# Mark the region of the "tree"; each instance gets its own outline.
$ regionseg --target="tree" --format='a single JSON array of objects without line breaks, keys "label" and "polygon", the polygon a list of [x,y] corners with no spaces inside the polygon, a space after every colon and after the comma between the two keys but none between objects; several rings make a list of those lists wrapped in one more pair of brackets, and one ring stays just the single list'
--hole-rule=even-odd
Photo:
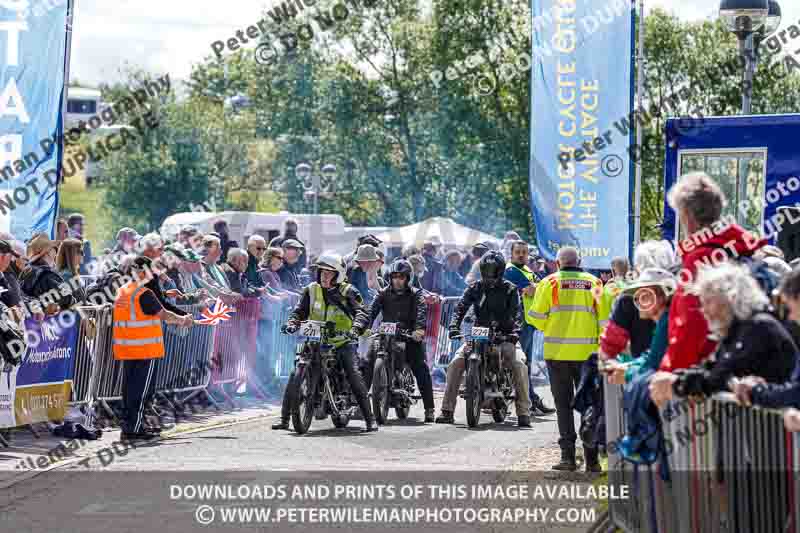
[{"label": "tree", "polygon": [[[736,60],[739,53],[736,40],[719,21],[711,22],[688,23],[657,9],[650,12],[646,20],[645,35],[645,74],[646,100],[649,108],[654,101],[657,108],[665,111],[645,124],[643,134],[642,239],[660,238],[659,224],[663,221],[665,140],[664,133],[667,118],[671,116],[688,116],[698,109],[704,117],[740,114],[741,97],[741,71]],[[785,66],[787,77],[778,79],[769,72],[770,57],[762,57],[755,75],[753,90],[753,114],[797,112],[797,96],[800,92],[800,79],[789,62]],[[679,109],[675,111],[668,99],[685,87],[691,89],[691,97],[680,101]]]}]

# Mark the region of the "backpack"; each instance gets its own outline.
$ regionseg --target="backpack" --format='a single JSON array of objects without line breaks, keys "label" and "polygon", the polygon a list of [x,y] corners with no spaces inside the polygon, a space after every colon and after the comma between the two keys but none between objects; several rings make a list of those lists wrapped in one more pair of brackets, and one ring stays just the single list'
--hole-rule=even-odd
[{"label": "backpack", "polygon": [[767,297],[771,300],[773,292],[780,286],[780,278],[776,272],[772,270],[766,262],[762,260],[753,258],[749,256],[733,255],[729,249],[723,246],[712,243],[707,244],[712,248],[723,249],[733,263],[746,267],[749,271]]},{"label": "backpack", "polygon": [[[117,270],[113,269],[88,286],[85,292],[86,301],[93,302],[92,296],[95,294],[101,294],[103,299],[108,299],[108,294],[116,294],[116,287],[122,286],[118,280],[124,276]],[[113,304],[113,301],[105,303],[109,303]]]}]

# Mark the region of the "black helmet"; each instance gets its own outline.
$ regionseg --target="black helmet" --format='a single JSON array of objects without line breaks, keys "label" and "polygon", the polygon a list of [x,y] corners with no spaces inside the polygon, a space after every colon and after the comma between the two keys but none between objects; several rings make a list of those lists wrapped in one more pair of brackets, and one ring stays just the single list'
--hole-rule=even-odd
[{"label": "black helmet", "polygon": [[496,286],[503,277],[506,266],[506,262],[502,254],[496,251],[490,250],[481,257],[479,265],[482,279],[488,287]]},{"label": "black helmet", "polygon": [[397,259],[392,263],[389,275],[390,279],[396,274],[403,274],[406,276],[407,284],[408,285],[412,279],[413,273],[413,269],[411,264],[407,260],[401,259]]}]

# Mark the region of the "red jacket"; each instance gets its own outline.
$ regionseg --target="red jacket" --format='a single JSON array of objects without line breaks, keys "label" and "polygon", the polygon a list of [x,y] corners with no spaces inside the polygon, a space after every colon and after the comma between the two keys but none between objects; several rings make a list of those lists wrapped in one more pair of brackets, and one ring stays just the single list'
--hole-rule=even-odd
[{"label": "red jacket", "polygon": [[706,228],[706,233],[697,232],[692,240],[687,238],[678,245],[678,251],[682,260],[683,269],[680,275],[680,284],[671,301],[668,328],[668,348],[661,362],[660,370],[671,371],[690,367],[700,362],[712,353],[716,347],[716,343],[708,339],[709,330],[708,325],[702,313],[699,298],[695,295],[686,292],[686,284],[694,281],[699,266],[717,261],[724,261],[729,255],[725,252],[725,248],[741,256],[750,256],[758,249],[766,245],[768,241],[759,238],[735,224],[723,228],[723,222],[719,222],[713,227],[718,227],[720,235],[713,235],[713,228]]}]

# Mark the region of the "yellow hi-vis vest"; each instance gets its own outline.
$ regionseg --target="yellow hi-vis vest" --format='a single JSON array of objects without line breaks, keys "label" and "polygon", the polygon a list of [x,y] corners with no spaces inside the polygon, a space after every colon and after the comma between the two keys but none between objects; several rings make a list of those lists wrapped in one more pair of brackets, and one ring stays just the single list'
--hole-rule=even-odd
[{"label": "yellow hi-vis vest", "polygon": [[605,325],[608,315],[602,309],[602,282],[591,274],[578,270],[562,270],[547,277],[538,284],[533,306],[528,315],[534,326],[543,331],[544,337],[544,358],[550,360],[573,361],[585,361],[590,355],[598,350],[598,339],[601,327]]},{"label": "yellow hi-vis vest", "polygon": [[150,290],[132,280],[120,288],[115,301],[113,311],[113,319],[112,342],[114,359],[121,360],[154,359],[164,357],[164,345],[161,321],[158,316],[144,314],[140,304],[140,298],[145,292]]},{"label": "yellow hi-vis vest", "polygon": [[614,302],[626,287],[627,284],[624,279],[613,279],[606,283],[603,289],[600,311],[601,316],[610,317]]},{"label": "yellow hi-vis vest", "polygon": [[[533,307],[535,295],[527,295],[521,294],[525,319],[528,324],[534,325],[528,314]],[[519,271],[532,285],[536,286],[536,279],[534,273],[524,264],[522,269],[513,264],[509,263],[508,268],[513,268]]]},{"label": "yellow hi-vis vest", "polygon": [[[336,304],[326,305],[323,293],[323,289],[319,283],[314,282],[309,285],[310,309],[308,320],[326,322],[330,321],[335,323],[335,331],[343,333],[351,331],[353,320],[341,309]],[[348,342],[348,339],[341,337],[335,337],[330,340],[332,345],[338,348]],[[338,288],[344,300],[350,284],[345,283],[341,283]]]}]

